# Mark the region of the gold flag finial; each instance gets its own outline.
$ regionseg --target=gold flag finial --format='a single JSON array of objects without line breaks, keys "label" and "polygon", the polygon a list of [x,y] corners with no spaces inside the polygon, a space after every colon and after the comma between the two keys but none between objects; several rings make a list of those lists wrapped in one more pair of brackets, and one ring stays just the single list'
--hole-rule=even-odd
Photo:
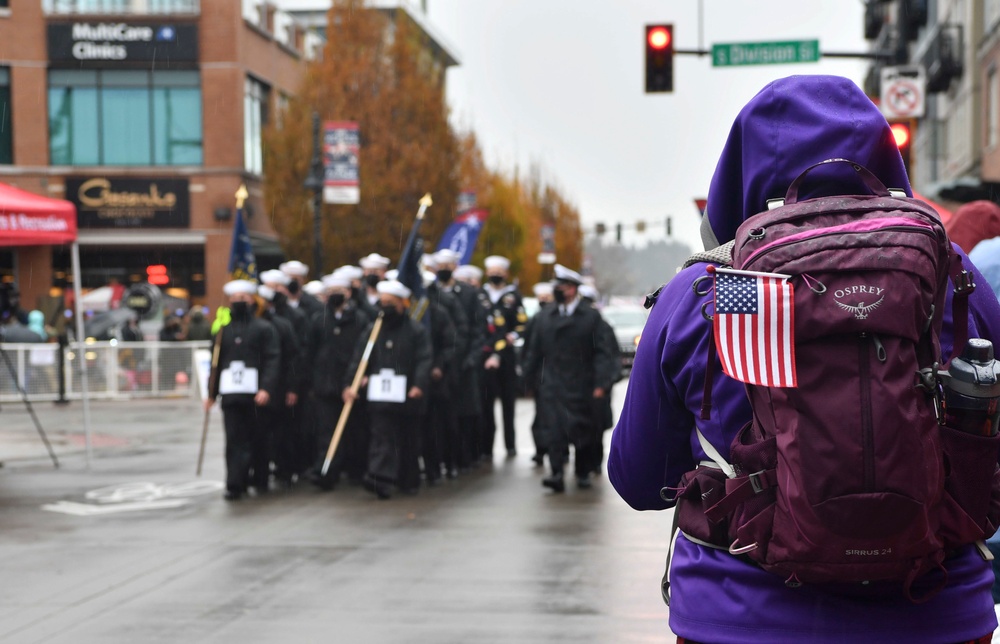
[{"label": "gold flag finial", "polygon": [[421,206],[428,207],[432,205],[431,193],[427,193],[420,199],[419,203]]},{"label": "gold flag finial", "polygon": [[249,195],[245,185],[241,183],[240,187],[235,194],[236,202],[236,209],[242,209],[245,201]]}]

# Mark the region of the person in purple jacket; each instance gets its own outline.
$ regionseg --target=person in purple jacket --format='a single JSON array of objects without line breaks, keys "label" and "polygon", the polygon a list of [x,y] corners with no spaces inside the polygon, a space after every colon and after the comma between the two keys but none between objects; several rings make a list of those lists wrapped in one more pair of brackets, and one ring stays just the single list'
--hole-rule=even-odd
[{"label": "person in purple jacket", "polygon": [[[696,544],[678,532],[668,572],[670,593],[669,626],[682,643],[922,642],[989,642],[997,623],[990,589],[994,577],[989,564],[969,545],[946,560],[947,578],[944,588],[921,605],[909,602],[901,592],[873,600],[833,594],[815,586],[788,589],[782,578],[719,550]],[[712,326],[701,314],[704,297],[693,292],[692,283],[705,274],[706,263],[697,263],[679,272],[656,298],[638,349],[621,417],[612,437],[608,466],[609,478],[623,499],[636,510],[664,510],[674,505],[660,497],[661,488],[677,485],[682,475],[707,458],[696,437],[695,426],[727,460],[734,435],[752,418],[744,384],[727,377],[715,364],[710,420],[699,419]],[[733,239],[741,221],[766,209],[766,199],[783,195],[790,184],[807,166],[838,156],[854,160],[871,170],[885,185],[911,191],[903,164],[884,117],[866,95],[849,79],[830,76],[795,76],[771,82],[737,115],[711,183],[702,235],[707,251]],[[989,287],[976,289],[970,297],[970,336],[1000,342],[1000,305]],[[868,192],[849,171],[832,167],[817,181],[810,182],[802,198]],[[950,292],[941,341],[943,355],[950,355],[953,341]],[[932,588],[942,583],[939,570],[914,583]],[[987,283],[963,254],[963,261],[980,285]]]}]

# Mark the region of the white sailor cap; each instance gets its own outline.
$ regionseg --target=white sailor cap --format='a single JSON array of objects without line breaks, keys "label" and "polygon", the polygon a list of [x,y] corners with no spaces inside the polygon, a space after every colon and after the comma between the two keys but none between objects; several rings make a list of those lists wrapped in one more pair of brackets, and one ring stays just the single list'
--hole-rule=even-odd
[{"label": "white sailor cap", "polygon": [[260,282],[264,284],[277,284],[287,286],[291,281],[291,276],[280,270],[269,270],[261,273],[259,277]]},{"label": "white sailor cap", "polygon": [[454,270],[453,275],[456,279],[462,280],[467,279],[481,280],[484,272],[479,268],[473,265],[466,264],[459,266]]},{"label": "white sailor cap", "polygon": [[316,280],[312,280],[303,285],[302,290],[309,295],[316,296],[324,292],[325,287],[322,281]]},{"label": "white sailor cap", "polygon": [[421,256],[420,262],[420,266],[424,268],[428,268],[436,266],[436,260],[433,254],[428,254],[426,253]]},{"label": "white sailor cap", "polygon": [[552,295],[554,290],[551,282],[542,282],[534,285],[533,288],[533,292],[536,297]]},{"label": "white sailor cap", "polygon": [[301,262],[296,260],[281,263],[279,266],[280,271],[285,273],[290,276],[297,277],[305,277],[309,271],[309,267]]},{"label": "white sailor cap", "polygon": [[579,285],[583,284],[583,279],[581,275],[575,271],[571,270],[560,264],[556,264],[554,268],[555,278],[558,281],[567,282]]},{"label": "white sailor cap", "polygon": [[500,270],[505,271],[509,270],[510,262],[507,258],[501,256],[493,255],[485,258],[484,263],[486,270]]},{"label": "white sailor cap", "polygon": [[322,283],[325,288],[351,288],[351,277],[348,272],[342,269],[337,269],[336,271],[322,278]]},{"label": "white sailor cap", "polygon": [[226,283],[223,287],[224,294],[228,296],[239,294],[255,294],[257,290],[257,284],[247,280],[233,280]]},{"label": "white sailor cap", "polygon": [[386,280],[379,282],[376,288],[379,293],[392,295],[404,299],[409,298],[411,294],[411,290],[397,280]]},{"label": "white sailor cap", "polygon": [[363,277],[363,270],[359,267],[351,265],[345,265],[338,268],[334,273],[341,274],[341,273],[350,280],[361,280]]},{"label": "white sailor cap", "polygon": [[423,284],[426,287],[435,282],[436,280],[436,274],[433,272],[424,270],[421,275]]},{"label": "white sailor cap", "polygon": [[264,285],[260,285],[257,289],[257,294],[259,295],[267,301],[272,302],[276,293],[274,289],[268,286]]},{"label": "white sailor cap", "polygon": [[578,292],[580,296],[595,301],[599,300],[600,298],[599,292],[597,290],[593,285],[587,284],[583,284],[579,287]]},{"label": "white sailor cap", "polygon": [[385,280],[397,280],[399,271],[396,269],[391,269],[385,272]]},{"label": "white sailor cap", "polygon": [[434,253],[434,259],[437,264],[456,264],[460,261],[461,257],[457,252],[449,248],[444,248]]},{"label": "white sailor cap", "polygon": [[377,253],[372,253],[367,256],[360,259],[359,264],[362,269],[387,269],[392,260]]}]

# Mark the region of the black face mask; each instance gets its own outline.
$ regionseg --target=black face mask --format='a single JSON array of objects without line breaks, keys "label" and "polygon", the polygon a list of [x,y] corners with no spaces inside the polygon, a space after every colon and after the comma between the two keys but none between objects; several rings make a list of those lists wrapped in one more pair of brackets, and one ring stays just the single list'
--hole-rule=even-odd
[{"label": "black face mask", "polygon": [[436,273],[437,280],[443,283],[446,283],[450,281],[452,277],[453,271],[449,269],[439,269]]},{"label": "black face mask", "polygon": [[276,292],[274,295],[272,302],[276,308],[280,308],[287,304],[288,298],[284,293]]},{"label": "black face mask", "polygon": [[567,297],[565,291],[558,289],[553,289],[553,296],[554,302],[558,304],[562,304],[567,301]]},{"label": "black face mask", "polygon": [[499,275],[492,275],[487,278],[490,283],[496,286],[502,285],[505,281],[504,277]]},{"label": "black face mask", "polygon": [[329,295],[327,302],[328,306],[334,309],[338,309],[345,303],[346,299],[344,294],[340,293],[336,293]]},{"label": "black face mask", "polygon": [[395,306],[387,305],[380,305],[379,307],[383,315],[384,319],[388,322],[392,322],[401,318],[403,314],[397,310]]},{"label": "black face mask", "polygon": [[230,305],[231,317],[235,320],[243,321],[249,319],[251,312],[251,307],[249,303],[244,301],[238,301],[240,302],[235,302]]},{"label": "black face mask", "polygon": [[364,280],[367,285],[373,288],[381,281],[380,277],[376,274],[369,274],[364,276]]},{"label": "black face mask", "polygon": [[300,285],[295,281],[291,281],[287,286],[288,293],[294,296],[300,291]]}]

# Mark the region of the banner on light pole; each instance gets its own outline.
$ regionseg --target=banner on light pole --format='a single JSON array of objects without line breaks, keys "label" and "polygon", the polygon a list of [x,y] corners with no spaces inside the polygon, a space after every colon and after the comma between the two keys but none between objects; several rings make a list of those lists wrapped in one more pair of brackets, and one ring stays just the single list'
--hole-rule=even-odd
[{"label": "banner on light pole", "polygon": [[331,121],[325,123],[323,139],[324,165],[324,185],[323,194],[324,202],[330,204],[358,204],[360,200],[359,175],[359,159],[360,139],[358,122]]}]

